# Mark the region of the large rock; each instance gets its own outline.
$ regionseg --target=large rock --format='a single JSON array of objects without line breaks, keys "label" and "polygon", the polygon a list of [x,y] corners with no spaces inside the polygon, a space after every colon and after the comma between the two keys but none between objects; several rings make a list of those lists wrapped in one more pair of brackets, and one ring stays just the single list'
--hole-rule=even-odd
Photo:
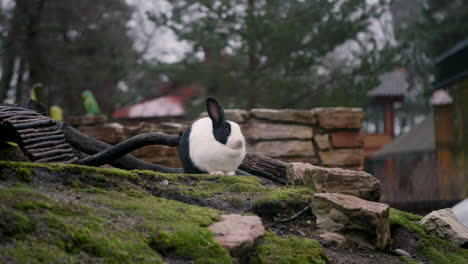
[{"label": "large rock", "polygon": [[258,238],[264,235],[265,230],[261,220],[258,216],[245,216],[237,214],[231,214],[227,215],[222,215],[222,222],[217,222],[207,227],[215,233],[215,239],[225,248],[235,255],[250,249]]},{"label": "large rock", "polygon": [[283,122],[292,123],[306,124],[311,125],[316,123],[316,119],[313,113],[313,110],[300,110],[286,109],[282,110],[268,109],[252,109],[251,112],[252,115],[257,118],[266,120]]},{"label": "large rock", "polygon": [[386,204],[368,201],[354,196],[336,193],[315,193],[311,206],[313,214],[317,217],[316,222],[318,228],[327,231],[340,233],[344,235],[351,244],[355,244],[361,246],[378,249],[384,249],[389,246],[391,241],[390,234],[390,228],[388,219],[389,215],[389,206]]},{"label": "large rock", "polygon": [[255,143],[251,145],[247,145],[248,149],[248,152],[251,152],[255,154],[259,154],[270,157],[303,156],[308,156],[315,155],[315,151],[313,146],[312,141],[290,140],[285,141],[264,141]]},{"label": "large rock", "polygon": [[292,124],[270,123],[262,121],[256,120],[257,121],[252,121],[242,127],[242,131],[245,137],[249,139],[258,140],[285,139],[312,139],[313,135],[313,131],[312,127],[308,126]]},{"label": "large rock", "polygon": [[465,248],[468,248],[468,228],[461,223],[456,217],[453,213],[453,211],[449,208],[434,211],[424,217],[420,222],[421,224],[425,225],[428,231],[442,238],[450,241]]},{"label": "large rock", "polygon": [[381,194],[381,186],[379,180],[370,174],[362,171],[357,171],[338,168],[325,168],[303,163],[290,163],[287,167],[287,171],[286,176],[289,183],[297,185],[304,185],[313,187],[316,192],[335,193],[339,193],[353,195],[367,200],[378,201]]},{"label": "large rock", "polygon": [[333,149],[326,151],[321,151],[320,156],[322,160],[324,166],[331,167],[335,167],[362,166],[364,155],[363,149]]},{"label": "large rock", "polygon": [[345,128],[354,129],[361,129],[364,118],[364,111],[360,108],[346,108],[339,107],[335,108],[319,108],[313,109],[317,117],[320,127],[327,129],[341,129]]}]

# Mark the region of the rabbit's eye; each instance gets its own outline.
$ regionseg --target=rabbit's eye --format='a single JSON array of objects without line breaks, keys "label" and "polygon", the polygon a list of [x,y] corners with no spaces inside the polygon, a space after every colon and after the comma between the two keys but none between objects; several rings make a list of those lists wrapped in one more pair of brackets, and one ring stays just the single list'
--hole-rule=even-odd
[{"label": "rabbit's eye", "polygon": [[227,133],[229,133],[229,128],[227,127],[223,130]]}]

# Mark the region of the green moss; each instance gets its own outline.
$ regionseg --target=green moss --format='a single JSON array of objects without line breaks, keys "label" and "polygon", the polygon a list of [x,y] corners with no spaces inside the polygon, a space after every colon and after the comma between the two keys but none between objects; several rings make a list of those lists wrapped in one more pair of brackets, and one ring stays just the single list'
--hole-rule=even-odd
[{"label": "green moss", "polygon": [[30,182],[32,181],[32,177],[33,173],[30,168],[19,168],[18,171],[18,175],[21,180],[25,182]]},{"label": "green moss", "polygon": [[314,192],[310,188],[304,187],[298,188],[278,188],[265,193],[260,197],[255,200],[253,207],[254,212],[260,215],[268,217],[278,217],[283,216],[279,214],[290,215],[301,210],[309,205],[310,205]]},{"label": "green moss", "polygon": [[0,232],[1,236],[16,238],[20,237],[34,230],[36,226],[34,222],[30,218],[25,215],[21,213],[8,210],[9,209],[3,206],[0,209]]},{"label": "green moss", "polygon": [[87,193],[90,194],[107,193],[105,192],[107,191],[101,188],[89,187],[91,188],[85,188],[78,190],[81,192]]},{"label": "green moss", "polygon": [[[42,169],[46,169],[52,172],[63,174],[86,174],[95,176],[98,175],[98,177],[93,177],[99,181],[106,181],[106,179],[113,178],[124,179],[134,181],[138,181],[140,177],[135,172],[114,168],[103,168],[86,166],[70,164],[46,163],[18,162],[0,161],[0,168],[3,169],[14,170],[20,172],[16,175],[21,179],[21,174],[26,175],[29,177],[33,176],[34,174],[33,170],[38,168]],[[158,175],[157,173],[154,174]]]},{"label": "green moss", "polygon": [[235,183],[233,184],[228,186],[227,190],[230,192],[235,193],[253,192],[257,192],[262,191],[265,189],[263,186],[258,186],[250,184],[242,183]]},{"label": "green moss", "polygon": [[74,179],[70,185],[71,187],[76,188],[83,188],[84,186],[84,184],[79,180],[75,179],[75,181]]},{"label": "green moss", "polygon": [[399,257],[399,259],[400,259],[402,263],[409,264],[419,264],[418,262],[414,261],[413,260],[403,256]]},{"label": "green moss", "polygon": [[244,201],[242,198],[238,197],[230,197],[229,196],[228,201],[231,205],[235,207],[239,207],[242,206],[242,205]]},{"label": "green moss", "polygon": [[257,247],[257,256],[255,256],[252,262],[254,264],[266,264],[270,263],[275,264],[323,264],[328,263],[326,255],[323,249],[319,243],[313,239],[292,237],[281,238],[275,235],[271,232],[267,232],[264,238],[264,242]]},{"label": "green moss", "polygon": [[[163,263],[165,256],[190,260],[196,263],[231,263],[230,254],[213,239],[213,234],[206,227],[214,221],[219,220],[221,212],[212,209],[194,206],[147,195],[137,189],[127,188],[122,192],[93,188],[58,191],[54,188],[41,188],[41,193],[30,187],[22,185],[14,186],[3,183],[0,187],[0,227],[1,237],[10,237],[16,239],[15,243],[5,247],[0,247],[0,262],[28,262],[28,258],[38,262],[56,263],[91,262],[118,263]],[[36,233],[36,225],[42,228]],[[80,196],[79,203],[75,202],[77,196]],[[64,205],[63,200],[71,201]]]},{"label": "green moss", "polygon": [[400,226],[411,231],[419,233],[422,237],[417,244],[417,253],[421,256],[435,264],[464,264],[468,258],[468,250],[459,247],[447,241],[428,233],[423,225],[419,224],[419,222],[423,217],[394,209],[391,209],[389,218],[392,228]]},{"label": "green moss", "polygon": [[419,224],[419,221],[423,218],[420,216],[405,212],[395,209],[391,208],[390,210],[389,221],[391,226],[393,227],[397,226],[401,226],[409,230],[419,233],[423,235],[427,235],[425,229],[423,225]]}]

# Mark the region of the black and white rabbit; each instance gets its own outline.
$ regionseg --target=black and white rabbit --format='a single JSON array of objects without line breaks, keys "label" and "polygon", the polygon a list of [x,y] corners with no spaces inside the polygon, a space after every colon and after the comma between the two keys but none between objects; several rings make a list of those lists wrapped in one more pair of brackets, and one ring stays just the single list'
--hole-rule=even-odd
[{"label": "black and white rabbit", "polygon": [[179,149],[179,153],[185,173],[207,173],[217,175],[235,175],[236,170],[243,160],[246,152],[245,147],[245,139],[238,124],[234,122],[226,120],[224,110],[215,99],[208,97],[206,101],[206,106],[209,117],[199,119],[192,124],[185,132],[181,138]]}]

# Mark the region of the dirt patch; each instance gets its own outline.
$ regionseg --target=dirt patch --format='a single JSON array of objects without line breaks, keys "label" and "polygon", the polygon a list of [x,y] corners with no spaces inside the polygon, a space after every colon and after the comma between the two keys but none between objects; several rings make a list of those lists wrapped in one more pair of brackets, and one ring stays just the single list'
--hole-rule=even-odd
[{"label": "dirt patch", "polygon": [[417,252],[416,250],[417,246],[417,242],[421,239],[421,235],[415,232],[412,232],[404,228],[400,227],[397,227],[392,230],[393,246],[393,248],[398,248],[403,250],[409,253],[413,257],[417,256]]}]

